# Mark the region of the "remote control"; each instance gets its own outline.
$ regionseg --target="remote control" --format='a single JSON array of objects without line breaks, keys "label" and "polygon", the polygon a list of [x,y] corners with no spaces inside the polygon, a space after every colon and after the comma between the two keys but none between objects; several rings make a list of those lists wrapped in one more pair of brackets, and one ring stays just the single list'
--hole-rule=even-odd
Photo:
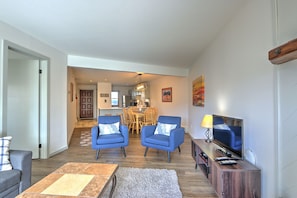
[{"label": "remote control", "polygon": [[216,157],[215,160],[218,161],[229,160],[231,158],[227,157],[223,156],[224,157]]},{"label": "remote control", "polygon": [[218,162],[222,165],[229,165],[236,164],[238,163],[234,160],[222,160],[224,161],[220,161]]}]

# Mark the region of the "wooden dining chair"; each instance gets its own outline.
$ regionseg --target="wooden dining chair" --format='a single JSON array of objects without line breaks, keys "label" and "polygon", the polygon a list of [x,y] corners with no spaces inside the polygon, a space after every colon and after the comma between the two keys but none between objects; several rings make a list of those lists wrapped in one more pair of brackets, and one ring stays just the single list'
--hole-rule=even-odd
[{"label": "wooden dining chair", "polygon": [[154,125],[155,123],[155,112],[153,108],[148,108],[144,111],[144,115],[143,120],[141,123],[141,127],[147,125]]},{"label": "wooden dining chair", "polygon": [[128,124],[129,131],[131,131],[132,135],[136,130],[136,124],[137,126],[136,118],[134,114],[132,109],[128,109],[129,125]]},{"label": "wooden dining chair", "polygon": [[128,112],[128,108],[123,108],[123,112],[122,116],[123,120],[122,121],[124,125],[129,126],[130,122]]},{"label": "wooden dining chair", "polygon": [[153,111],[153,125],[156,125],[157,124],[158,116],[158,109],[155,107],[150,107]]}]

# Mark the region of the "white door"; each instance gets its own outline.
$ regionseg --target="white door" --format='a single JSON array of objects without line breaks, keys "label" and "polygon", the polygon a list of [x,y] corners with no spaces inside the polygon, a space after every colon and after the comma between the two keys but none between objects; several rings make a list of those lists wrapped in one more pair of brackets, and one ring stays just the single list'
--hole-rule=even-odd
[{"label": "white door", "polygon": [[11,145],[11,149],[29,150],[33,152],[33,159],[39,158],[39,60],[34,60],[28,57],[29,58],[25,60],[9,59],[8,64],[8,89],[7,112],[7,135],[11,136],[13,137]]}]

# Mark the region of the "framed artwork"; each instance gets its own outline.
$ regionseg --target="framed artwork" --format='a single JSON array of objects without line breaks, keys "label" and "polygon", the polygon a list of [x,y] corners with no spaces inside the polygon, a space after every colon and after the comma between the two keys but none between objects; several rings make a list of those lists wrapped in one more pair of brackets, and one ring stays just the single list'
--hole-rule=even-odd
[{"label": "framed artwork", "polygon": [[205,80],[203,75],[202,75],[195,79],[192,84],[192,88],[193,106],[200,106],[204,107],[205,97]]},{"label": "framed artwork", "polygon": [[172,102],[172,87],[168,87],[170,88],[163,88],[162,91],[162,102]]}]

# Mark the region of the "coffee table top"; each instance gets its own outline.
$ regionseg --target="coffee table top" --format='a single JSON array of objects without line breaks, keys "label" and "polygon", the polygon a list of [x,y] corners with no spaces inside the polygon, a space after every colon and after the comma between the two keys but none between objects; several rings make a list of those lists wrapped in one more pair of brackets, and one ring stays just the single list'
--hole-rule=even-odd
[{"label": "coffee table top", "polygon": [[19,195],[17,196],[18,198],[37,197],[74,197],[83,197],[87,198],[98,197],[104,190],[106,186],[110,181],[118,168],[118,164],[111,164],[89,163],[78,163],[70,162],[72,163],[67,163],[50,174],[35,184]]}]

